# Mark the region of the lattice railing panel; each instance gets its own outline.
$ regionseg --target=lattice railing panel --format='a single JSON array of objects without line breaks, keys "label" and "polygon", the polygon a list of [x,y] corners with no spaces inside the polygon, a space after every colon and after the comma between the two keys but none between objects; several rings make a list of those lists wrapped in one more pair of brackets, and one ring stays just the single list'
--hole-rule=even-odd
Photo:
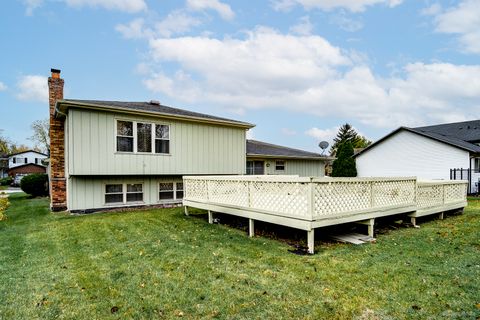
[{"label": "lattice railing panel", "polygon": [[184,179],[184,198],[187,198],[191,200],[200,201],[206,201],[208,200],[207,195],[207,185],[206,180],[202,180]]},{"label": "lattice railing panel", "polygon": [[417,208],[427,208],[432,207],[439,206],[443,205],[443,185],[435,184],[431,184],[423,185],[419,184],[417,188]]},{"label": "lattice railing panel", "polygon": [[244,207],[249,207],[249,201],[248,182],[244,181],[224,180],[207,180],[208,190],[208,198],[210,202],[230,205]]},{"label": "lattice railing panel", "polygon": [[250,207],[256,209],[302,217],[309,217],[309,183],[285,182],[257,181],[252,181],[250,184]]},{"label": "lattice railing panel", "polygon": [[370,207],[370,199],[371,185],[369,182],[359,181],[354,182],[339,182],[319,183],[315,183],[314,192],[314,210],[316,216],[322,216],[336,214],[344,212],[366,209]]},{"label": "lattice railing panel", "polygon": [[404,205],[415,204],[415,196],[416,180],[390,180],[388,181],[377,181],[373,182],[372,199],[372,207],[384,207]]},{"label": "lattice railing panel", "polygon": [[466,183],[456,183],[452,184],[447,184],[444,186],[445,204],[450,203],[462,201],[466,200],[467,188],[468,184]]}]

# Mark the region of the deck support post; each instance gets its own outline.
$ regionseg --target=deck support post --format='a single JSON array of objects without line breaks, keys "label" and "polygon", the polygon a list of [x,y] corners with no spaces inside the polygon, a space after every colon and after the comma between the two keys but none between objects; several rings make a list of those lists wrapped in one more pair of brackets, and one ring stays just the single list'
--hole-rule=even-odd
[{"label": "deck support post", "polygon": [[411,223],[414,227],[418,226],[416,224],[416,217],[411,217]]},{"label": "deck support post", "polygon": [[374,236],[374,224],[375,220],[376,219],[372,218],[370,220],[369,218],[368,231],[368,235],[373,238]]},{"label": "deck support post", "polygon": [[254,228],[254,219],[249,219],[249,237],[254,237],[255,233]]},{"label": "deck support post", "polygon": [[439,219],[442,220],[444,219],[444,212],[440,212],[439,215]]},{"label": "deck support post", "polygon": [[312,229],[307,231],[307,237],[308,253],[313,254],[314,254],[314,229]]},{"label": "deck support post", "polygon": [[209,224],[213,224],[213,214],[211,210],[208,210],[208,222]]},{"label": "deck support post", "polygon": [[184,206],[184,212],[185,216],[189,216],[188,207],[186,206]]}]

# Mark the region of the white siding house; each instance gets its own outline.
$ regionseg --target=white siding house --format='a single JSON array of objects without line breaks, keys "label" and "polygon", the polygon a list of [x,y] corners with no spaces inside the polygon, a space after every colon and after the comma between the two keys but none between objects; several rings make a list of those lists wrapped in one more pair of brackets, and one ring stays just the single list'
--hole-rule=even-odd
[{"label": "white siding house", "polygon": [[400,131],[367,152],[359,154],[356,159],[358,177],[387,176],[395,177],[408,176],[416,176],[421,179],[450,179],[450,169],[455,168],[469,168],[469,152],[447,144],[407,131]]},{"label": "white siding house", "polygon": [[9,155],[8,165],[9,169],[13,168],[27,164],[33,164],[42,165],[42,160],[43,160],[49,157],[45,154],[33,150],[29,150],[27,151]]}]

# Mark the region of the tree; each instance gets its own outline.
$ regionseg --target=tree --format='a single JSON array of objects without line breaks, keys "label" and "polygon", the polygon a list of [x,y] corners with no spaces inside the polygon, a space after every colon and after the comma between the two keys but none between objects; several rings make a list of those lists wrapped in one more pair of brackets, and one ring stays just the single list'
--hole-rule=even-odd
[{"label": "tree", "polygon": [[336,155],[339,145],[345,142],[349,141],[352,145],[353,148],[364,148],[371,144],[372,142],[363,136],[359,135],[351,125],[346,123],[340,127],[338,132],[336,136],[333,141],[334,142],[330,150],[330,155]]},{"label": "tree", "polygon": [[338,146],[337,155],[337,159],[333,161],[333,166],[332,177],[356,177],[357,173],[355,159],[353,158],[354,152],[353,146],[351,142],[347,140]]},{"label": "tree", "polygon": [[31,125],[31,129],[33,130],[33,135],[28,139],[35,143],[36,148],[45,153],[50,154],[50,149],[49,126],[49,119],[38,120],[34,121]]}]

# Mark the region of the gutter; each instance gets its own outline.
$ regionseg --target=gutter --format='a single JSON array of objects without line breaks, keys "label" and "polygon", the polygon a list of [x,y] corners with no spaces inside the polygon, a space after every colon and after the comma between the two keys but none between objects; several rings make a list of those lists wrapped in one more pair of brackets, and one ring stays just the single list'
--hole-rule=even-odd
[{"label": "gutter", "polygon": [[294,159],[305,160],[311,160],[324,161],[333,160],[336,158],[334,157],[329,157],[317,156],[319,157],[311,156],[296,156],[276,155],[256,154],[250,154],[246,153],[247,158],[258,158],[279,159],[291,159],[296,160]]}]

